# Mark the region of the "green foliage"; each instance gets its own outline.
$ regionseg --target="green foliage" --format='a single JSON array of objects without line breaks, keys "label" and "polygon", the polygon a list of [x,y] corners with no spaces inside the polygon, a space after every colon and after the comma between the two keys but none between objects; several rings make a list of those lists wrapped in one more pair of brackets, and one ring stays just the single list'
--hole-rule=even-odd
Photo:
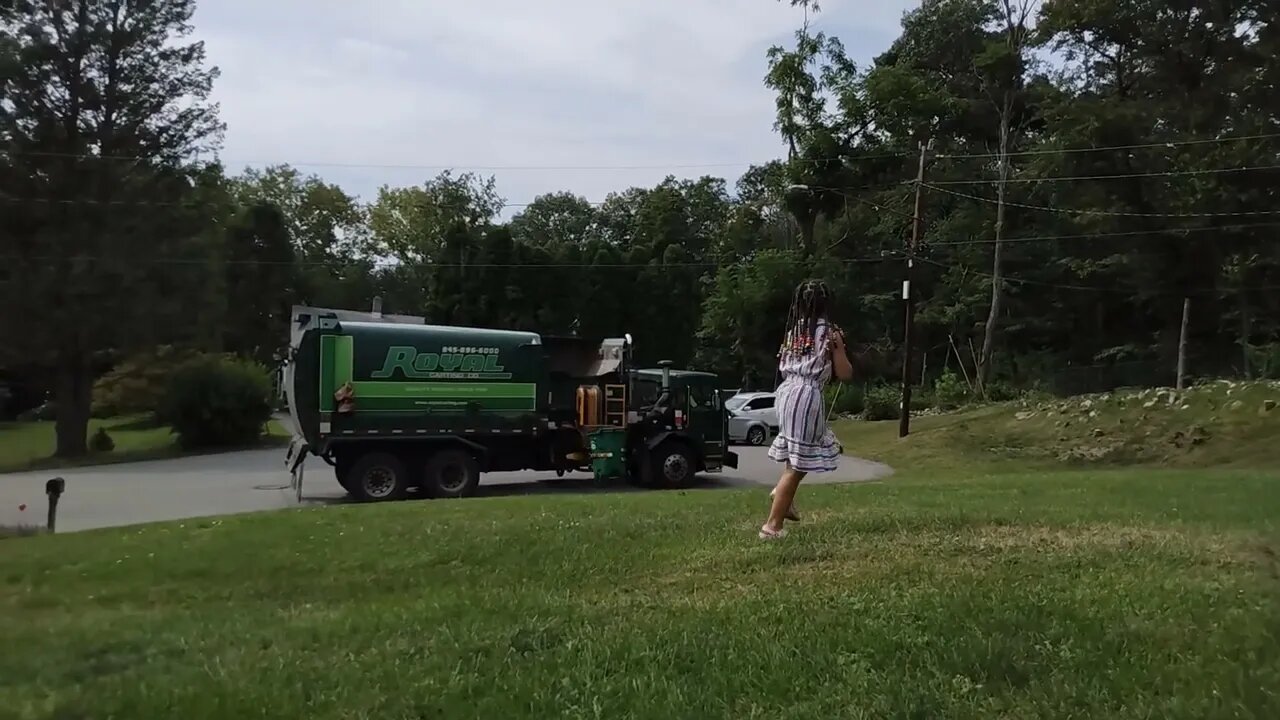
[{"label": "green foliage", "polygon": [[[231,350],[267,363],[285,336],[283,316],[292,302],[365,310],[380,295],[388,312],[428,315],[431,321],[593,336],[634,335],[639,364],[665,359],[717,373],[744,387],[770,386],[791,289],[804,276],[822,276],[836,293],[833,319],[845,329],[864,384],[896,383],[901,365],[901,242],[910,235],[920,143],[932,141],[921,200],[920,262],[915,265],[916,357],[927,355],[925,386],[946,351],[983,358],[991,329],[985,399],[1003,401],[1036,384],[1066,393],[1169,381],[1174,370],[1182,299],[1191,296],[1191,368],[1196,377],[1280,374],[1280,247],[1267,223],[1225,221],[1273,213],[1280,176],[1262,171],[1276,152],[1280,44],[1271,7],[1254,0],[1206,8],[1113,0],[1043,3],[1030,34],[1027,0],[924,2],[903,16],[899,35],[866,65],[855,68],[838,37],[804,28],[760,59],[786,157],[747,168],[732,191],[723,179],[669,177],[649,187],[619,188],[596,204],[571,189],[539,195],[506,222],[496,177],[446,172],[411,187],[384,187],[367,206],[330,182],[282,165],[232,177],[182,160],[217,144],[220,127],[208,99],[213,76],[198,45],[182,46],[193,0],[125,5],[120,17],[91,2],[82,18],[63,5],[22,0],[0,8],[5,27],[33,27],[1,39],[0,135],[12,141],[0,157],[0,194],[85,201],[77,213],[52,213],[40,203],[0,203],[5,259],[0,268],[0,352],[85,382],[62,382],[63,408],[76,415],[100,355],[180,341],[210,351]],[[914,406],[955,407],[967,401],[953,376],[915,394]],[[1010,169],[999,247],[1004,282],[993,283],[999,167]],[[97,414],[133,409],[130,398],[155,392],[96,392]],[[47,103],[69,95],[72,77],[84,78],[86,103]],[[100,68],[119,61],[122,83],[109,84]],[[74,455],[85,438],[73,430],[61,449]],[[139,156],[138,163],[100,162],[100,155]],[[72,268],[47,258],[86,258]],[[865,409],[851,396],[841,411]]]},{"label": "green foliage", "polygon": [[833,383],[824,388],[825,403],[828,411],[838,416],[852,416],[861,414],[865,407],[865,389],[860,385],[852,383]]},{"label": "green foliage", "polygon": [[89,449],[94,453],[107,453],[112,452],[115,448],[115,442],[105,428],[100,427],[94,432],[89,441]]},{"label": "green foliage", "polygon": [[973,396],[970,388],[961,377],[948,368],[934,383],[932,394],[936,407],[941,410],[950,410],[958,408],[970,402]]},{"label": "green foliage", "polygon": [[173,428],[181,445],[186,449],[231,447],[250,444],[261,438],[272,411],[270,375],[265,368],[251,361],[233,358],[208,356],[196,359],[180,367],[171,377],[168,391],[160,408],[159,418]]},{"label": "green foliage", "polygon": [[164,344],[150,351],[136,354],[126,359],[105,375],[98,379],[93,388],[92,413],[94,418],[108,418],[128,415],[156,413],[169,389],[171,376],[181,366],[197,356],[195,351]]},{"label": "green foliage", "polygon": [[[55,368],[62,381],[54,383],[60,413],[58,453],[66,458],[86,454],[93,365],[99,353],[125,351],[196,335],[214,276],[210,232],[224,195],[194,157],[217,149],[223,129],[210,96],[216,71],[206,66],[204,44],[190,40],[195,0],[59,3],[16,0],[0,4],[1,52],[14,60],[0,77],[0,134],[6,151],[0,161],[0,196],[13,201],[0,206],[0,227],[4,227],[0,284],[0,337],[6,338],[0,353]],[[55,200],[66,212],[56,212],[43,200]]]},{"label": "green foliage", "polygon": [[1270,379],[1280,379],[1280,342],[1275,342],[1262,345],[1250,345],[1248,349],[1250,365],[1256,377]]},{"label": "green foliage", "polygon": [[881,384],[872,386],[866,391],[864,403],[863,418],[869,421],[878,421],[898,419],[900,415],[902,397],[900,388],[894,386]]}]

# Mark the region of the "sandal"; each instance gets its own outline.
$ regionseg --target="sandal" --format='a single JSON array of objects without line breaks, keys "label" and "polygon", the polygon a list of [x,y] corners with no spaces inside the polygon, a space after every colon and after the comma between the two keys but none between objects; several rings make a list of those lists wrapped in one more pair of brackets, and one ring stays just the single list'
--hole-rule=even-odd
[{"label": "sandal", "polygon": [[766,526],[762,526],[759,532],[759,538],[762,540],[775,540],[785,538],[787,535],[787,530],[783,529],[775,531],[770,529]]}]

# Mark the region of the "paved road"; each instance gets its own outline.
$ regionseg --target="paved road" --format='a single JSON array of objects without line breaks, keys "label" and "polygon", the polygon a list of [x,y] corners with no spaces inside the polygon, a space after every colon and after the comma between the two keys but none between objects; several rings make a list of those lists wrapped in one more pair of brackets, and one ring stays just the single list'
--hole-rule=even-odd
[{"label": "paved road", "polygon": [[[47,506],[43,491],[45,480],[59,475],[67,480],[67,492],[59,505],[58,530],[69,531],[207,516],[287,508],[297,506],[283,466],[283,449],[246,452],[68,470],[0,475],[0,524],[42,524]],[[553,474],[525,473],[489,474],[482,479],[481,497],[538,493],[635,491],[627,485],[596,487],[585,474],[558,479]],[[769,487],[776,481],[778,468],[759,448],[736,448],[740,458],[740,469],[706,476],[706,487]],[[346,498],[327,465],[313,456],[308,462],[303,502],[318,504],[341,502]],[[845,457],[838,472],[812,478],[812,482],[841,483],[875,480],[893,473],[886,465]]]}]

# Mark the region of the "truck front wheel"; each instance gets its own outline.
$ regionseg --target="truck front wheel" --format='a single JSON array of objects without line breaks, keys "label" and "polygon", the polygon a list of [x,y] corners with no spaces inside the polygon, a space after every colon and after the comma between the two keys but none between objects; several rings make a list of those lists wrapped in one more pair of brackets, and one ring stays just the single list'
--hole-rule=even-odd
[{"label": "truck front wheel", "polygon": [[430,497],[443,499],[464,497],[473,494],[479,483],[479,465],[471,454],[459,449],[446,449],[433,454],[427,462],[425,468],[423,489]]},{"label": "truck front wheel", "polygon": [[381,452],[373,452],[360,457],[351,464],[344,487],[360,502],[373,502],[403,499],[407,494],[409,487],[408,473],[404,462],[391,453]]},{"label": "truck front wheel", "polygon": [[695,483],[697,467],[696,461],[691,450],[686,443],[668,440],[657,447],[652,453],[650,468],[652,475],[651,485],[656,487],[675,488],[689,488]]}]

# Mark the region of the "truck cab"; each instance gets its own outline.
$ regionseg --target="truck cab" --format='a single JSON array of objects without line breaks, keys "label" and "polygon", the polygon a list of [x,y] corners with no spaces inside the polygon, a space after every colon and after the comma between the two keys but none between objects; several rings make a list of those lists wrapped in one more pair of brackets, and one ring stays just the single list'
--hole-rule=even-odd
[{"label": "truck cab", "polygon": [[[652,448],[667,440],[680,439],[693,449],[693,472],[719,472],[726,467],[737,468],[737,455],[728,450],[727,417],[718,389],[720,379],[711,373],[663,368],[632,371],[633,406],[650,407],[658,400],[662,393],[665,372],[669,384],[670,408],[662,428],[648,441]],[[675,468],[664,468],[666,484],[681,486],[686,482],[670,476]]]}]

